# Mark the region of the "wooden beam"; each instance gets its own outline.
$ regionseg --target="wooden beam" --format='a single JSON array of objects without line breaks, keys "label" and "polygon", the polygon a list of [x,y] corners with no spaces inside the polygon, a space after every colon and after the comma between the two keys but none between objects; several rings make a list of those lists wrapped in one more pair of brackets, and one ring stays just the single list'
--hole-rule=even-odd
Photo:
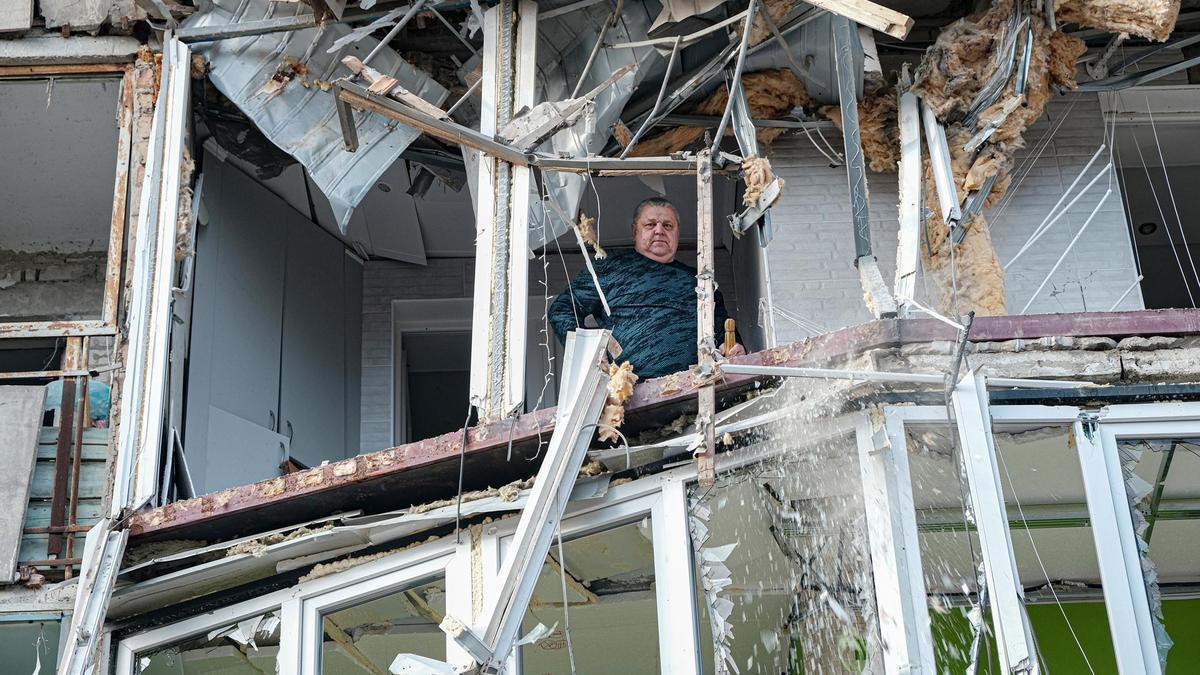
[{"label": "wooden beam", "polygon": [[0,77],[44,76],[82,74],[122,74],[130,67],[127,63],[97,63],[95,64],[20,65],[0,66]]},{"label": "wooden beam", "polygon": [[913,18],[868,0],[808,0],[809,4],[849,19],[853,21],[901,40],[906,38],[914,23]]},{"label": "wooden beam", "polygon": [[697,226],[697,341],[698,360],[700,376],[708,378],[707,383],[698,391],[698,413],[696,423],[703,440],[697,455],[699,484],[703,487],[712,486],[715,480],[715,424],[714,353],[715,349],[714,266],[712,168],[710,151],[702,150],[699,154],[697,162],[697,201],[698,205]]}]

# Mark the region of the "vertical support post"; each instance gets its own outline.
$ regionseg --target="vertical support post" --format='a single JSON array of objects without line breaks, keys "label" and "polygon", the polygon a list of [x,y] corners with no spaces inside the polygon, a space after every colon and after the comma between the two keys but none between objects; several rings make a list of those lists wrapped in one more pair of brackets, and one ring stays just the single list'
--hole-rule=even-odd
[{"label": "vertical support post", "polygon": [[857,39],[855,30],[847,18],[840,16],[832,16],[831,21],[838,94],[842,125],[856,257],[860,259],[872,253],[870,237],[868,191],[865,169],[865,163],[861,142],[858,110],[857,81],[861,74],[855,64],[852,51]]},{"label": "vertical support post", "polygon": [[712,163],[710,151],[702,150],[697,155],[697,198],[698,202],[697,223],[697,350],[700,377],[708,382],[698,390],[698,404],[697,429],[702,436],[702,443],[698,451],[698,479],[701,486],[711,486],[715,480],[715,390],[713,385],[715,341],[714,293]]},{"label": "vertical support post", "polygon": [[841,114],[855,251],[856,264],[869,308],[877,318],[893,317],[897,313],[895,302],[883,280],[872,252],[869,211],[869,200],[864,153],[861,146],[857,86],[862,73],[855,58],[855,49],[862,49],[855,26],[845,17],[834,15],[831,19],[839,105]]},{"label": "vertical support post", "polygon": [[[479,161],[476,254],[473,307],[470,397],[485,422],[509,416],[523,404],[528,272],[528,220],[531,183],[531,170],[482,153]],[[480,131],[490,136],[505,126],[522,107],[533,107],[534,94],[537,6],[533,0],[501,0],[485,13],[481,114]]]},{"label": "vertical support post", "polygon": [[686,489],[683,481],[676,480],[664,484],[660,500],[653,507],[651,515],[655,568],[660,661],[662,672],[684,675],[698,674],[700,670],[696,591]]},{"label": "vertical support post", "polygon": [[[84,378],[67,377],[61,380],[60,408],[56,418],[58,429],[55,458],[55,467],[49,523],[51,531],[47,542],[47,558],[58,558],[64,551],[65,536],[62,531],[55,531],[56,527],[64,530],[67,523],[66,517],[68,484],[70,480],[71,456],[72,440],[74,435],[77,393],[76,383]],[[75,342],[78,338],[69,338],[68,342]]]},{"label": "vertical support post", "polygon": [[884,672],[891,674],[933,674],[935,661],[918,538],[903,419],[889,408],[881,416],[877,410],[861,414],[856,425],[856,436],[879,627],[883,651]]},{"label": "vertical support post", "polygon": [[1159,660],[1148,598],[1115,435],[1110,431],[1102,431],[1094,415],[1084,414],[1073,425],[1074,442],[1078,452],[1089,514],[1103,589],[1104,601],[1111,633],[1114,654],[1119,672],[1158,675],[1163,671]]},{"label": "vertical support post", "polygon": [[904,89],[904,83],[899,96],[899,124],[901,151],[899,163],[899,227],[896,272],[893,294],[902,306],[914,298],[918,259],[922,202],[923,172],[921,150],[920,118],[918,100],[915,94]]},{"label": "vertical support post", "polygon": [[969,486],[971,506],[980,543],[1001,671],[1005,673],[1039,673],[1039,662],[1032,630],[1024,604],[1024,594],[1017,570],[992,433],[985,378],[972,369],[957,385],[952,396],[956,423],[960,439],[961,456]]}]

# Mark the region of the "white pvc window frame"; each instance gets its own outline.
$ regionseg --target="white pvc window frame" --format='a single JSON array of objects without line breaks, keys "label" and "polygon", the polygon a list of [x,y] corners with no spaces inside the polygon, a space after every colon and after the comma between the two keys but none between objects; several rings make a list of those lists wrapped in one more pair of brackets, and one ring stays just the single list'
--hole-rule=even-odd
[{"label": "white pvc window frame", "polygon": [[[437,578],[446,578],[447,611],[470,605],[470,584],[469,569],[459,563],[466,551],[467,543],[457,544],[452,536],[425,544],[327,576],[303,582],[297,585],[125,638],[117,645],[115,674],[120,675],[136,675],[140,656],[216,629],[271,612],[278,612],[280,620],[277,672],[315,675],[320,672],[322,640],[321,625],[322,614],[358,604]],[[446,637],[448,658],[458,647],[451,638]]]},{"label": "white pvc window frame", "polygon": [[[1129,504],[1120,464],[1117,442],[1127,438],[1145,439],[1200,436],[1200,403],[1113,404],[1095,412],[1074,406],[996,405],[988,407],[993,431],[1038,425],[1070,427],[1079,457],[1094,545],[1100,569],[1104,600],[1113,648],[1119,672],[1162,674]],[[903,424],[948,424],[946,409],[940,406],[898,406],[886,408],[885,416],[889,424],[899,424],[898,431],[892,432],[896,442],[904,443]]]}]

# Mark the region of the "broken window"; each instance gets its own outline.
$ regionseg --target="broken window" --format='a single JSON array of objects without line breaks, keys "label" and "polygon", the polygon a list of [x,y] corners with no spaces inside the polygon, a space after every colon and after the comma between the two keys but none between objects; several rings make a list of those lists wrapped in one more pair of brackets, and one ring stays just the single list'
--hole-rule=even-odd
[{"label": "broken window", "polygon": [[129,148],[127,121],[129,98],[121,69],[96,68],[100,72],[0,79],[0,119],[6,120],[0,135],[0,155],[20,164],[20,169],[8,171],[0,184],[0,203],[4,204],[4,215],[0,217],[0,321],[46,322],[114,320],[117,284],[105,281],[119,275]]},{"label": "broken window", "polygon": [[324,675],[351,675],[386,672],[399,654],[412,654],[440,661],[446,660],[446,635],[438,628],[446,612],[445,578],[418,582],[363,603],[323,613],[321,617],[322,630],[321,671]]},{"label": "broken window", "polygon": [[529,606],[522,623],[522,644],[519,648],[521,672],[527,675],[547,673],[622,673],[659,671],[658,617],[655,593],[654,549],[650,517],[614,528],[563,541],[562,549],[554,542],[543,566]]},{"label": "broken window", "polygon": [[49,615],[43,618],[14,621],[8,621],[0,614],[0,652],[4,657],[6,671],[16,673],[37,673],[40,666],[41,672],[54,672],[58,657],[59,647],[60,621],[57,616]]},{"label": "broken window", "polygon": [[219,627],[198,635],[137,655],[136,674],[141,675],[188,675],[219,672],[229,675],[257,675],[274,672],[280,641],[279,620],[273,613],[249,618],[236,624]]},{"label": "broken window", "polygon": [[701,653],[704,673],[738,672],[771,675],[782,672],[857,672],[866,666],[875,645],[869,559],[866,554],[859,480],[853,437],[840,437],[738,471],[719,475],[713,489],[694,487],[691,492],[692,530],[700,619]]}]

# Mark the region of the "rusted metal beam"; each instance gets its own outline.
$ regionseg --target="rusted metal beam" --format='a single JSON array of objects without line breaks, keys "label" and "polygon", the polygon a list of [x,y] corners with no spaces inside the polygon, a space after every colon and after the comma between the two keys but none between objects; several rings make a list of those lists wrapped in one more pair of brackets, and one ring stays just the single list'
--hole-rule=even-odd
[{"label": "rusted metal beam", "polygon": [[14,65],[0,66],[0,78],[38,76],[119,74],[126,71],[128,63],[96,63],[94,64]]},{"label": "rusted metal beam", "polygon": [[108,324],[101,320],[81,320],[77,321],[34,321],[0,322],[0,338],[76,337],[80,336],[117,335],[116,326]]},{"label": "rusted metal beam", "polygon": [[[68,504],[68,493],[70,478],[70,456],[73,437],[76,407],[76,378],[67,378],[62,381],[60,406],[58,416],[58,433],[55,460],[55,466],[50,513],[50,527],[61,527],[66,525],[66,515]],[[53,533],[49,538],[47,546],[47,555],[56,559],[63,553],[65,540],[62,533]]]}]

